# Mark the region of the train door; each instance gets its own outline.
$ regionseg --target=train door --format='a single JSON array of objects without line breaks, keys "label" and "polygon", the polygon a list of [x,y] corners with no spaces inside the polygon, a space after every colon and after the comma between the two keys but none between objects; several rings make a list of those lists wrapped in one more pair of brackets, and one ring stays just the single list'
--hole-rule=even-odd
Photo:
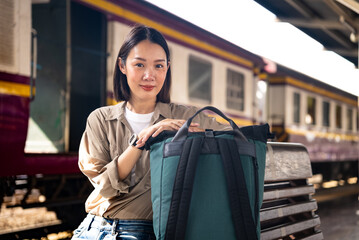
[{"label": "train door", "polygon": [[101,13],[77,3],[72,2],[71,9],[72,60],[71,92],[70,121],[70,134],[69,151],[77,151],[82,134],[85,128],[87,116],[95,109],[106,104],[106,61],[107,23],[105,15]]},{"label": "train door", "polygon": [[46,152],[59,153],[77,150],[81,135],[85,127],[86,118],[91,111],[104,104],[105,100],[106,21],[104,16],[100,13],[71,1],[54,0],[35,2],[32,6],[32,26],[37,32],[38,47],[37,56],[36,96],[30,107],[30,117],[28,134],[25,151],[40,153]]}]

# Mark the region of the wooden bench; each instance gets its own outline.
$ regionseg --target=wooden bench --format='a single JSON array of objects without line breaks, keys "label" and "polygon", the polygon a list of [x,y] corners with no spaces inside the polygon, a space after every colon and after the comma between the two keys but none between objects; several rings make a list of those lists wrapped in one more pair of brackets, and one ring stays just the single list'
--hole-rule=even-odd
[{"label": "wooden bench", "polygon": [[275,143],[269,142],[267,146],[264,194],[260,215],[261,227],[261,240],[276,239],[295,239],[318,240],[323,239],[323,235],[319,228],[320,224],[320,217],[314,213],[317,208],[317,202],[312,197],[315,191],[314,187],[306,182],[312,175],[312,171],[309,156],[305,147],[301,144],[285,143]]}]

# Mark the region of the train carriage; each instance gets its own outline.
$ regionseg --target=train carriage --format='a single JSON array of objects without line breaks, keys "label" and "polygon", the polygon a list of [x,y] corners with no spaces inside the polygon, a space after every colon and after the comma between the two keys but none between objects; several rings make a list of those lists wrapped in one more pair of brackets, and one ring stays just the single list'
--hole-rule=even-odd
[{"label": "train carriage", "polygon": [[[1,41],[10,45],[6,50],[12,53],[0,59],[0,113],[1,144],[0,149],[2,162],[1,177],[0,197],[13,194],[15,188],[25,188],[27,193],[22,202],[15,203],[25,207],[46,206],[56,211],[61,219],[77,226],[83,215],[74,216],[73,211],[82,210],[77,204],[83,204],[91,188],[88,181],[79,171],[77,164],[77,150],[89,113],[98,107],[116,103],[113,96],[112,79],[117,53],[124,38],[133,24],[140,23],[156,28],[163,33],[168,41],[171,53],[172,83],[171,97],[173,102],[200,107],[207,105],[213,105],[221,109],[241,126],[269,122],[277,134],[277,141],[301,142],[306,145],[318,173],[323,173],[335,163],[339,164],[334,173],[329,169],[324,178],[330,178],[357,177],[357,172],[343,172],[348,168],[354,170],[359,159],[358,110],[358,97],[281,66],[269,69],[267,60],[202,29],[147,2],[127,0],[118,1],[110,0],[14,0],[0,2],[1,15],[11,12],[10,20],[1,22]],[[33,188],[40,189],[43,200],[31,203],[26,199]],[[67,211],[60,207],[68,205]],[[36,34],[32,41],[31,33]],[[12,65],[4,61],[12,61]]]},{"label": "train carriage", "polygon": [[[323,83],[310,77],[282,67],[278,67],[278,73],[268,76],[269,88],[268,98],[269,106],[269,111],[268,121],[271,122],[272,129],[277,132],[277,141],[296,142],[304,144],[309,152],[314,173],[322,174],[323,181],[336,180],[347,180],[357,176],[358,166],[359,146],[358,144],[359,138],[357,129],[358,125],[358,97]],[[286,98],[286,102],[281,100]]]}]

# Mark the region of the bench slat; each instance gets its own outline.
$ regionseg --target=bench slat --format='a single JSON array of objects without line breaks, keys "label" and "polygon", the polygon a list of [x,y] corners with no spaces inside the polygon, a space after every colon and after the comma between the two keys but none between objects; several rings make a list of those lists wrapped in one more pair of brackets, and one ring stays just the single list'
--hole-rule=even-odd
[{"label": "bench slat", "polygon": [[308,202],[299,204],[295,204],[288,206],[276,208],[275,209],[265,210],[265,209],[260,212],[260,219],[261,221],[265,221],[282,217],[296,214],[304,212],[308,212],[317,209],[317,203],[314,201],[310,201],[312,202]]},{"label": "bench slat", "polygon": [[280,238],[298,232],[308,229],[313,228],[316,226],[320,225],[320,221],[319,216],[315,218],[311,219],[284,226],[280,226],[277,228],[262,232],[261,235],[261,240],[268,240]]},{"label": "bench slat", "polygon": [[296,187],[284,189],[277,190],[279,189],[269,191],[265,191],[263,196],[263,200],[265,201],[278,199],[283,198],[293,197],[296,196],[314,194],[315,192],[315,190],[313,186],[311,186],[307,185],[309,186],[300,187]]}]

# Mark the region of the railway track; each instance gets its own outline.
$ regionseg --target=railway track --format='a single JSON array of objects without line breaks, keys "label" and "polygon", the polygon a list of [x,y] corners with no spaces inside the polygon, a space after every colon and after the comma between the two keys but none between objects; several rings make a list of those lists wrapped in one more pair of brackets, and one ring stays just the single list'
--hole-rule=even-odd
[{"label": "railway track", "polygon": [[33,240],[67,240],[71,239],[72,235],[72,230],[69,230],[61,224],[57,225],[40,227],[14,232],[9,233],[0,235],[0,239],[3,240],[30,239]]},{"label": "railway track", "polygon": [[67,226],[63,224],[61,220],[57,219],[55,212],[49,211],[44,207],[38,208],[24,209],[20,207],[7,208],[4,203],[1,207],[0,218],[0,239],[4,239],[8,240],[13,239],[41,239],[45,236],[45,239],[50,239],[46,236],[51,233],[65,231]]}]

